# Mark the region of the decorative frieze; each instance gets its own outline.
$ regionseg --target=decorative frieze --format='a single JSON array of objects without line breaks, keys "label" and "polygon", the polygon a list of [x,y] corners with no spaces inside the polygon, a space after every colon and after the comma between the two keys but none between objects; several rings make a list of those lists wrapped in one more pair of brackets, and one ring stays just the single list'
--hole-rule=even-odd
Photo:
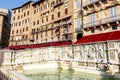
[{"label": "decorative frieze", "polygon": [[67,46],[49,47],[39,48],[33,49],[19,50],[11,52],[5,52],[4,55],[4,60],[3,65],[13,65],[13,64],[17,66],[17,65],[22,64],[22,65],[34,63],[40,63],[40,65],[43,61],[43,63],[51,61],[59,61],[60,65],[67,67],[74,68],[74,67],[77,68],[79,67],[80,68],[96,69],[106,71],[108,67],[108,69],[112,69],[114,68],[113,65],[116,67],[118,67],[120,62],[120,56],[119,58],[120,53],[119,46],[120,42],[102,42],[104,43],[100,43],[84,44],[71,46]]}]

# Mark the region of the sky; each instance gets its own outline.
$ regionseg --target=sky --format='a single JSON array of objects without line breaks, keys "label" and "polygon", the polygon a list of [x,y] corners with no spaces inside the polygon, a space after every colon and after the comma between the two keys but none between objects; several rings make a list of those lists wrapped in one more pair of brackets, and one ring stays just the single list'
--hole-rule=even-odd
[{"label": "sky", "polygon": [[[5,8],[12,9],[20,6],[29,1],[31,0],[28,0],[0,0],[0,8]],[[32,0],[33,1],[39,1],[37,0]]]}]

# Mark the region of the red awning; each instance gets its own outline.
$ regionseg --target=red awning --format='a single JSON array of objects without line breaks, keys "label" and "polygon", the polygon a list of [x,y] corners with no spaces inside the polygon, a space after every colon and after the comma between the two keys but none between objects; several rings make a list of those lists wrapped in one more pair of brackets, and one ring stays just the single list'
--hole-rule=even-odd
[{"label": "red awning", "polygon": [[76,42],[73,44],[86,44],[90,43],[103,42],[116,40],[120,40],[120,31],[113,31],[115,32],[111,32],[105,33],[97,34],[86,36],[84,36]]},{"label": "red awning", "polygon": [[68,45],[72,44],[72,41],[70,40],[66,41],[60,41],[56,42],[58,41],[54,42],[44,43],[38,44],[24,45],[13,46],[9,46],[9,49],[13,50],[17,50],[29,48],[38,48],[50,46],[61,46]]}]

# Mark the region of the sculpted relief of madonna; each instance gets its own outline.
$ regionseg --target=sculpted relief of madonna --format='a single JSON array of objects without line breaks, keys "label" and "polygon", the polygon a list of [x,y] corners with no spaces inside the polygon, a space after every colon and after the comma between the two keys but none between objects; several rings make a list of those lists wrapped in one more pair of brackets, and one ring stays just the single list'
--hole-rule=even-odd
[{"label": "sculpted relief of madonna", "polygon": [[85,56],[87,56],[87,60],[93,60],[97,57],[96,52],[96,47],[94,46],[89,46],[87,55]]}]

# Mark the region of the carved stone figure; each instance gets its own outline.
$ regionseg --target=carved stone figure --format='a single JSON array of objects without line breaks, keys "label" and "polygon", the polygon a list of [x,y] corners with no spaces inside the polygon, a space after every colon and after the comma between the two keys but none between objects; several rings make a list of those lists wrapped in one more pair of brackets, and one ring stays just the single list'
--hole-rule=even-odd
[{"label": "carved stone figure", "polygon": [[88,60],[94,60],[96,57],[96,50],[95,46],[89,46],[87,57]]}]

